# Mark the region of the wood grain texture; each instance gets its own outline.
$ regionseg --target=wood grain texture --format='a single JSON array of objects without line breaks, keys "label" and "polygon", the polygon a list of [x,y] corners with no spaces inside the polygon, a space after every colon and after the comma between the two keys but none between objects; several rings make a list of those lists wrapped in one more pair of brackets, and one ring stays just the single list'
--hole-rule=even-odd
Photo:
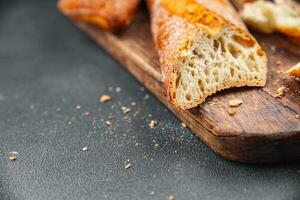
[{"label": "wood grain texture", "polygon": [[[257,34],[254,34],[266,51],[270,60],[269,65],[268,82],[265,88],[244,88],[232,89],[217,93],[211,97],[202,105],[196,108],[189,110],[182,110],[169,103],[166,93],[161,80],[162,78],[157,54],[152,39],[150,31],[149,22],[146,11],[140,11],[131,27],[126,31],[120,34],[116,35],[102,31],[92,26],[82,23],[77,25],[106,50],[116,59],[138,80],[143,84],[161,101],[201,139],[214,151],[218,154],[226,158],[242,162],[253,163],[270,163],[284,161],[300,160],[300,119],[295,117],[300,112],[300,103],[299,99],[300,95],[300,83],[284,74],[280,71],[284,71],[299,61],[300,55],[300,48],[296,47],[280,35],[269,36]],[[229,107],[228,101],[234,98],[242,99],[244,102],[237,110],[236,115],[230,116],[227,112]],[[278,88],[283,85],[287,87],[286,94],[283,98],[279,99],[274,97]],[[279,65],[277,63],[279,59],[283,63]],[[277,47],[274,52],[273,45]]]}]

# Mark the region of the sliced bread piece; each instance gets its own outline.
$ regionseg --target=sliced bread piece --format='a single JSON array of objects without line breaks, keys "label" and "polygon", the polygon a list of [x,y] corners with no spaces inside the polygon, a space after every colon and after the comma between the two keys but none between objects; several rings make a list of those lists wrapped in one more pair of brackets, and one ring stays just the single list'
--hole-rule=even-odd
[{"label": "sliced bread piece", "polygon": [[248,25],[257,30],[264,33],[280,32],[290,37],[300,43],[300,4],[295,1],[291,0],[274,0],[274,2],[267,1],[261,0],[245,3],[243,8],[241,12],[241,16]]},{"label": "sliced bread piece", "polygon": [[162,71],[167,92],[172,102],[177,106],[183,109],[187,109],[192,108],[204,102],[207,97],[221,90],[232,87],[251,86],[264,86],[266,82],[267,66],[267,58],[265,53],[258,43],[247,30],[235,11],[227,0],[148,0],[149,7],[152,15],[151,19],[153,36],[160,58]]}]

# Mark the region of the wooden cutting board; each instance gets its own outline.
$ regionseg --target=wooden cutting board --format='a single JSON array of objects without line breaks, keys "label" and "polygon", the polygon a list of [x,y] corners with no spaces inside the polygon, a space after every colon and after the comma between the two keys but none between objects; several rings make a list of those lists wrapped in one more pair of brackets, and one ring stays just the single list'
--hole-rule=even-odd
[{"label": "wooden cutting board", "polygon": [[[265,36],[267,35],[254,34],[268,54],[269,58],[269,65],[268,82],[265,88],[240,88],[227,90],[219,93],[207,99],[206,103],[196,108],[189,110],[182,110],[170,104],[163,86],[158,57],[151,37],[149,21],[146,11],[140,11],[131,27],[126,31],[117,35],[101,31],[95,27],[82,23],[77,25],[106,50],[116,59],[139,81],[144,85],[201,139],[214,151],[218,154],[226,158],[238,161],[252,163],[267,163],[283,161],[288,161],[300,159],[300,119],[297,114],[300,114],[300,83],[294,79],[282,73],[295,64],[300,61],[300,48],[294,45],[281,35]],[[233,116],[228,115],[228,101],[236,98],[241,99],[245,102],[237,109],[237,113]],[[282,98],[275,98],[277,89],[282,86],[286,87],[286,95]]]}]

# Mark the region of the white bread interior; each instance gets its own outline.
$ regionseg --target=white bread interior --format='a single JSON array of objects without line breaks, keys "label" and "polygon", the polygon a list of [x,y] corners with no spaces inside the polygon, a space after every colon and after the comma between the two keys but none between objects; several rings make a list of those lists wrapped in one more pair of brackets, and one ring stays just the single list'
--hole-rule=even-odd
[{"label": "white bread interior", "polygon": [[243,10],[241,11],[241,15],[244,21],[250,26],[255,29],[264,33],[271,33],[283,29],[296,30],[300,31],[300,5],[292,0],[274,0],[274,2],[267,1],[261,0],[252,2],[248,3],[247,2],[244,6]]},{"label": "white bread interior", "polygon": [[242,33],[230,24],[226,24],[221,27],[219,31],[213,33],[210,31],[198,31],[188,48],[182,51],[180,56],[181,60],[178,66],[173,88],[173,94],[171,94],[175,103],[184,109],[192,108],[205,101],[208,96],[218,91],[228,88],[246,86],[264,86],[266,82],[267,64],[267,59],[265,54],[259,55],[262,50],[256,41],[251,47],[242,43],[235,39],[236,36],[240,36]]}]

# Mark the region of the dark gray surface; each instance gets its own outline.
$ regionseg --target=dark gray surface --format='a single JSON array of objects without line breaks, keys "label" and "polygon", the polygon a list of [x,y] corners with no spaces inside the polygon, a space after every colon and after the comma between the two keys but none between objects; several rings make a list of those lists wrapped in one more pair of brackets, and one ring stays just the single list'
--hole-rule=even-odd
[{"label": "dark gray surface", "polygon": [[[166,199],[173,192],[176,199],[228,199],[232,200],[249,199],[278,199],[293,200],[300,199],[300,164],[290,164],[271,166],[248,166],[225,160],[216,155],[189,131],[180,127],[180,122],[160,103],[151,95],[147,99],[147,92],[113,59],[56,11],[55,1],[43,0],[30,1],[20,0],[0,1],[0,152],[0,199],[154,199]],[[128,106],[134,100],[139,104],[129,115],[129,119],[123,119],[121,105]],[[99,95],[107,93],[113,97],[113,101],[106,104],[99,104]],[[112,128],[108,128],[103,122],[109,114],[114,117]],[[152,119],[159,120],[158,128],[150,129],[147,124]],[[17,161],[9,161],[10,151],[18,151]],[[128,158],[134,166],[126,172],[123,167]],[[74,110],[77,104],[82,106],[80,114]],[[86,111],[92,112],[92,116],[88,117],[81,115]],[[115,87],[121,87],[121,92],[116,92]],[[88,146],[88,151],[82,151],[83,146]],[[135,111],[139,111],[139,116],[133,117]],[[159,148],[154,148],[155,143],[161,144]],[[175,140],[169,135],[175,134]],[[155,195],[148,195],[153,190]]]}]

